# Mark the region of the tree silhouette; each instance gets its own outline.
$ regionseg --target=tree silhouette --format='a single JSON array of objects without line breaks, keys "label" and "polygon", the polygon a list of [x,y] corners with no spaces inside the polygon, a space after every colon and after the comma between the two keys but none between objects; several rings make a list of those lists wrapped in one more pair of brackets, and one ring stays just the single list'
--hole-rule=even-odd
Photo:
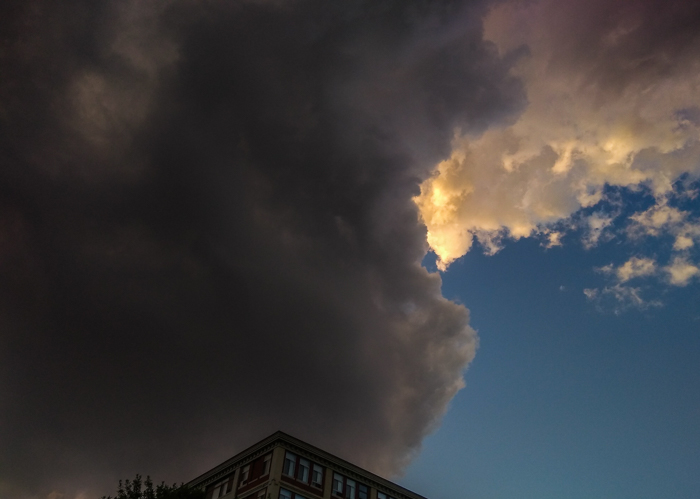
[{"label": "tree silhouette", "polygon": [[116,496],[102,496],[102,499],[204,499],[205,495],[204,490],[190,488],[181,483],[180,485],[174,484],[171,486],[167,485],[163,482],[155,486],[148,475],[144,481],[138,473],[133,480],[119,481],[119,488]]}]

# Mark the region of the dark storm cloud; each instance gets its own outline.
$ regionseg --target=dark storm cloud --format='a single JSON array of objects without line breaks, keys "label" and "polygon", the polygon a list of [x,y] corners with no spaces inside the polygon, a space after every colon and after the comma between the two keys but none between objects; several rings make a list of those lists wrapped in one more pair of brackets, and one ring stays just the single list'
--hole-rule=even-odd
[{"label": "dark storm cloud", "polygon": [[553,48],[551,69],[584,74],[581,83],[605,93],[619,94],[629,86],[645,89],[663,79],[697,71],[697,55],[700,50],[700,34],[697,28],[700,23],[700,3],[684,0],[619,0],[615,1],[595,0],[590,2],[543,2],[548,29],[549,42]]},{"label": "dark storm cloud", "polygon": [[109,493],[116,479],[140,472],[171,480],[186,480],[273,430],[283,429],[384,474],[396,472],[438,421],[461,382],[461,372],[474,354],[475,340],[466,309],[441,297],[439,277],[419,266],[427,245],[411,199],[435,162],[448,153],[454,127],[472,131],[506,119],[523,105],[523,90],[481,35],[482,4],[453,2],[182,2],[167,3],[3,2],[0,99],[2,161],[0,187],[0,496],[15,497],[61,492]]}]

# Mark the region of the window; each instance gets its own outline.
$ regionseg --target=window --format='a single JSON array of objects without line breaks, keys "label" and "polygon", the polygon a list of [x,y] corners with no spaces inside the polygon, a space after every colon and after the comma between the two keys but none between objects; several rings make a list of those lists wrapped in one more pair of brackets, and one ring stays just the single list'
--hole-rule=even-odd
[{"label": "window", "polygon": [[[363,484],[357,484],[355,480],[346,477],[338,473],[334,473],[333,477],[332,494],[347,499],[369,499],[369,487]],[[380,495],[377,499],[394,499],[392,498],[382,497]]]},{"label": "window", "polygon": [[221,497],[230,492],[231,488],[230,483],[230,477],[228,477],[223,480],[215,484],[212,488],[212,492],[211,499],[217,499]]},{"label": "window", "polygon": [[343,490],[343,486],[344,478],[343,476],[338,474],[339,473],[334,473],[333,476],[333,485],[332,490],[334,495],[337,495],[342,496]]},{"label": "window", "polygon": [[244,485],[248,480],[250,472],[250,465],[245,465],[241,470],[240,481],[238,482],[242,485]]},{"label": "window", "polygon": [[298,479],[304,483],[308,483],[309,479],[310,463],[307,459],[300,458],[299,462],[299,466]]},{"label": "window", "polygon": [[[263,478],[269,475],[271,463],[272,454],[268,454],[259,457],[240,468],[239,483],[239,487],[244,487],[246,490],[253,487],[261,482]],[[253,499],[252,495],[249,499]]]},{"label": "window", "polygon": [[369,499],[369,491],[367,486],[362,484],[358,484],[358,499]]},{"label": "window", "polygon": [[306,499],[305,497],[300,495],[300,494],[293,493],[287,489],[281,488],[280,491],[279,499]]},{"label": "window", "polygon": [[318,465],[314,463],[312,470],[312,486],[320,488],[322,487],[323,477],[323,469]]},{"label": "window", "polygon": [[384,493],[378,491],[377,494],[377,498],[380,499],[394,499],[393,497],[389,496],[388,496]]},{"label": "window", "polygon": [[283,468],[283,475],[306,485],[310,484],[315,488],[323,488],[324,468],[318,464],[290,452],[286,452]]},{"label": "window", "polygon": [[259,491],[256,496],[256,499],[264,499],[264,498],[266,494],[266,490],[268,489],[263,489]]},{"label": "window", "polygon": [[294,477],[295,475],[296,455],[287,452],[285,456],[284,466],[283,471],[284,474],[289,476]]},{"label": "window", "polygon": [[355,495],[356,485],[355,481],[350,479],[346,479],[346,491],[345,489],[346,494],[345,495],[346,499],[355,499]]}]

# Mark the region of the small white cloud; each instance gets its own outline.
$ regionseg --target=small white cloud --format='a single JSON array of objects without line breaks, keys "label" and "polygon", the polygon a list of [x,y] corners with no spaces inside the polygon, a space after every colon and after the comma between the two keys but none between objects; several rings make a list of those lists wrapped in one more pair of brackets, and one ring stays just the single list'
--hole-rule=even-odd
[{"label": "small white cloud", "polygon": [[542,233],[547,237],[547,241],[542,245],[547,248],[551,248],[563,245],[561,239],[565,233],[559,231],[553,230],[544,230]]},{"label": "small white cloud", "polygon": [[672,263],[664,268],[668,275],[669,282],[674,285],[679,286],[685,286],[689,284],[690,280],[700,274],[700,268],[682,256],[678,256],[674,258]]},{"label": "small white cloud", "polygon": [[673,246],[673,250],[680,251],[685,250],[691,248],[694,244],[694,240],[686,235],[682,234],[677,236]]},{"label": "small white cloud", "polygon": [[633,278],[653,275],[656,271],[657,268],[656,263],[653,259],[632,257],[632,258],[616,269],[616,276],[620,282],[626,282]]},{"label": "small white cloud", "polygon": [[622,265],[615,267],[612,263],[605,266],[596,268],[596,271],[610,275],[614,275],[617,280],[621,283],[627,282],[633,278],[651,276],[657,272],[657,265],[655,259],[647,258],[632,257]]},{"label": "small white cloud", "polygon": [[594,300],[598,295],[599,294],[598,289],[587,288],[583,290],[584,295],[586,296],[588,300]]}]

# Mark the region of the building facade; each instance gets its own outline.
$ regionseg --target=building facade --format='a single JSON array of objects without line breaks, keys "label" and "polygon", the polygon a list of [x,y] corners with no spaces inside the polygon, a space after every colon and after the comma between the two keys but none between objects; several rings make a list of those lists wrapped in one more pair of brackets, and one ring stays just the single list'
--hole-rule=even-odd
[{"label": "building facade", "polygon": [[426,498],[282,432],[278,432],[245,450],[188,483],[188,486],[206,489],[206,499],[417,499]]}]

